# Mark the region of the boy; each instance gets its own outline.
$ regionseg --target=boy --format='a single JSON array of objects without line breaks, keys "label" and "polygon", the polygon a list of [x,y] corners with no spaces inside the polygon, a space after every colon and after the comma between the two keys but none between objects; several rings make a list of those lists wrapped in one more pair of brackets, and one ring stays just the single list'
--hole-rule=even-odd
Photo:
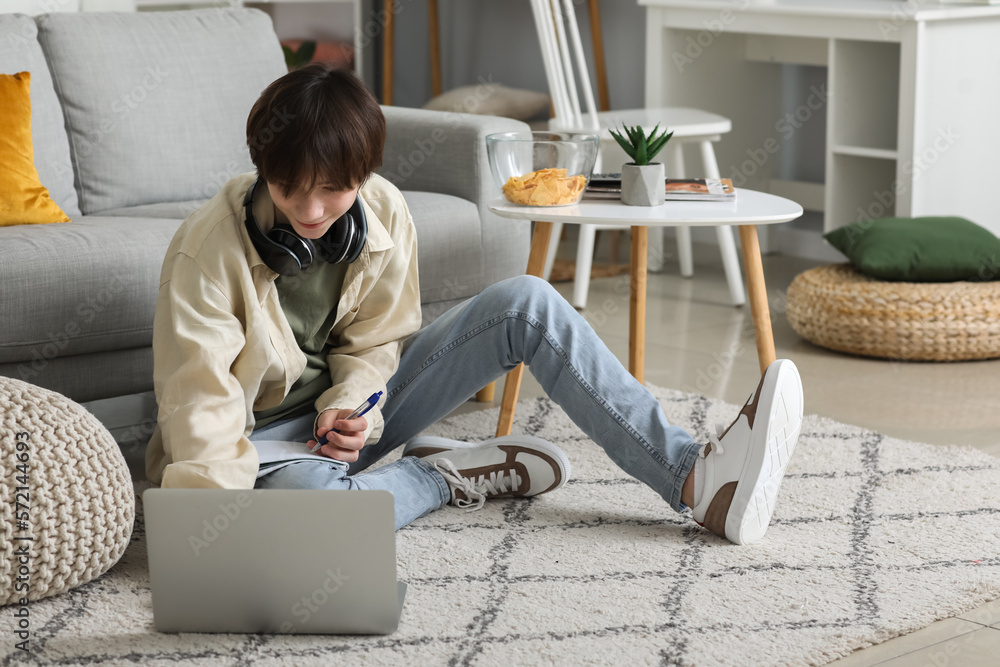
[{"label": "boy", "polygon": [[[797,439],[802,416],[802,390],[795,364],[781,359],[770,366],[734,422],[703,446],[680,428],[668,424],[656,399],[626,371],[586,322],[547,282],[525,276],[502,281],[454,307],[422,330],[413,223],[399,190],[374,173],[381,163],[386,124],[375,97],[350,73],[312,65],[280,77],[263,92],[249,114],[246,137],[257,172],[234,178],[179,227],[164,260],[154,328],[154,384],[159,407],[158,426],[147,449],[147,476],[164,487],[384,489],[394,493],[397,528],[447,503],[476,510],[488,497],[533,496],[560,487],[568,477],[569,462],[556,445],[526,436],[509,436],[475,444],[412,438],[523,360],[551,398],[622,468],[654,489],[676,510],[692,507],[695,521],[739,544],[759,539],[767,528],[784,470]],[[300,442],[302,458],[325,436],[317,457],[274,465],[273,441]],[[347,419],[354,408],[375,391],[384,391],[382,401],[365,416]],[[365,468],[406,442],[403,458],[367,474]]]}]

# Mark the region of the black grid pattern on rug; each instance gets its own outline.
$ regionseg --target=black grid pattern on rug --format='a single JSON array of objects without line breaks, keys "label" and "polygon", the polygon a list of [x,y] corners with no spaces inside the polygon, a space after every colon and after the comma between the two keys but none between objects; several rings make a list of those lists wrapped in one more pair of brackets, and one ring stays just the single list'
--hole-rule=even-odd
[{"label": "black grid pattern on rug", "polygon": [[[887,479],[916,475],[1000,470],[999,464],[884,469],[881,458],[883,435],[862,431],[855,469],[788,473],[784,484],[838,482],[853,490],[853,500],[844,516],[777,513],[770,531],[847,522],[849,538],[845,544],[847,556],[841,564],[774,562],[726,565],[708,557],[712,549],[729,545],[663,505],[662,517],[629,516],[629,511],[593,511],[585,506],[578,521],[550,521],[541,499],[496,501],[489,519],[451,509],[436,512],[403,529],[397,542],[405,543],[408,534],[437,534],[436,542],[460,549],[463,536],[474,534],[476,547],[487,547],[473,570],[451,573],[446,562],[433,574],[402,576],[410,588],[399,632],[388,637],[317,637],[265,635],[156,635],[148,613],[130,640],[113,637],[73,650],[60,636],[87,617],[94,594],[139,595],[149,611],[144,524],[139,512],[131,544],[122,561],[105,576],[63,595],[34,603],[44,620],[33,628],[31,653],[16,651],[4,655],[2,664],[122,664],[208,661],[236,665],[295,664],[333,662],[340,664],[446,664],[450,667],[505,663],[504,654],[510,648],[552,647],[561,643],[624,640],[616,646],[644,642],[656,645],[655,662],[662,664],[705,664],[693,645],[719,632],[750,638],[776,631],[811,631],[862,627],[878,633],[883,624],[878,577],[888,566],[876,561],[872,537],[873,525],[953,516],[967,518],[1000,514],[998,506],[875,514],[876,495]],[[692,617],[690,599],[694,591],[715,582],[758,574],[804,574],[838,569],[842,584],[850,588],[850,608],[796,619],[784,617],[705,620]],[[607,536],[626,538],[669,531],[677,544],[663,544],[662,566],[614,570],[532,573],[523,556],[536,536],[591,531],[597,549],[608,547]],[[534,627],[518,622],[518,605],[542,585],[571,607],[546,609],[554,620],[573,617],[572,603],[602,595],[628,594],[628,589],[657,590],[654,613],[637,607],[633,618],[606,618],[607,622],[574,629]],[[573,457],[583,434],[554,435],[545,428],[561,410],[546,398],[521,402],[518,430],[563,445]],[[584,475],[570,480],[562,491],[582,500],[594,497],[594,489],[618,488],[633,493],[649,492],[641,483],[622,474],[605,458],[608,475]],[[710,400],[693,396],[660,401],[687,405],[683,422],[696,439],[707,437]],[[1000,568],[1000,557],[974,560],[950,559],[897,566],[898,570],[933,571],[951,568]],[[407,618],[425,614],[466,619],[460,626],[443,622],[448,631],[407,636]],[[816,439],[843,439],[846,444],[855,434],[826,431],[803,431],[799,444]],[[122,585],[113,574],[124,567],[136,576]],[[490,437],[489,433],[469,432],[456,436],[473,442]],[[760,664],[748,656],[731,656],[734,664]],[[457,603],[430,609],[422,602]],[[586,540],[561,540],[571,547]],[[808,664],[791,655],[789,664]]]}]

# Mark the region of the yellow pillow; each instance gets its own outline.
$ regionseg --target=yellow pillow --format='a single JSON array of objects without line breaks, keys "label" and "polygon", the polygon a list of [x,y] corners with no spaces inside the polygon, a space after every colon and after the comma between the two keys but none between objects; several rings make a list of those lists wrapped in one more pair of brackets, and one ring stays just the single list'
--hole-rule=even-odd
[{"label": "yellow pillow", "polygon": [[41,183],[34,163],[31,127],[30,72],[23,72],[13,75],[0,74],[0,118],[4,119],[4,129],[0,134],[0,226],[62,222],[70,222],[69,218],[51,198],[49,192]]}]

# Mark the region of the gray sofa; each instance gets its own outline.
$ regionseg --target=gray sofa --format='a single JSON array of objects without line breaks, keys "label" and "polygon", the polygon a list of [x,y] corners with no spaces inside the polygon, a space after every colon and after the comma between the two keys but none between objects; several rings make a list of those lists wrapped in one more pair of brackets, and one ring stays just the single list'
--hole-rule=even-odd
[{"label": "gray sofa", "polygon": [[[99,14],[0,15],[0,74],[30,70],[34,153],[41,180],[72,223],[2,227],[0,235],[0,374],[50,388],[81,402],[146,393],[152,389],[152,322],[161,264],[166,247],[181,221],[232,176],[253,170],[245,144],[245,122],[252,103],[267,84],[285,72],[283,56],[268,15],[251,9],[208,9],[195,11]],[[486,160],[484,136],[489,133],[527,129],[526,124],[502,118],[384,107],[389,129],[382,173],[403,190],[417,227],[421,291],[425,322],[498,280],[523,273],[529,249],[528,225],[495,217],[484,203],[497,194]]]}]

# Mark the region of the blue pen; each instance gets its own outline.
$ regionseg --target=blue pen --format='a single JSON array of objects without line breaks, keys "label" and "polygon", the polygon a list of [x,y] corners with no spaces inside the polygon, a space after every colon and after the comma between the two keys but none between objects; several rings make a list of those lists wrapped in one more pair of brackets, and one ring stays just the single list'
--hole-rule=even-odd
[{"label": "blue pen", "polygon": [[[343,419],[348,420],[357,418],[364,415],[369,411],[377,404],[383,393],[382,391],[377,391],[368,398],[364,403],[360,405],[349,415]],[[309,452],[314,453],[322,447],[322,445],[327,444],[328,440],[325,434]],[[333,432],[340,433],[339,429],[331,429]]]}]

